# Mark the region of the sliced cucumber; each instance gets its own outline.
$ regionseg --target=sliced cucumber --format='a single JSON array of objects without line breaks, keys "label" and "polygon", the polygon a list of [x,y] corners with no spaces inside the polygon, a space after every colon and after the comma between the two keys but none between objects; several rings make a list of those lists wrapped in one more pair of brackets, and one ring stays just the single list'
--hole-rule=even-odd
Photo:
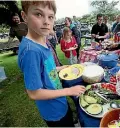
[{"label": "sliced cucumber", "polygon": [[89,104],[85,101],[83,97],[85,96],[81,95],[80,97],[80,101],[81,105],[83,108],[88,106]]},{"label": "sliced cucumber", "polygon": [[84,98],[86,102],[90,104],[97,103],[97,99],[96,99],[93,97],[86,95],[85,94]]},{"label": "sliced cucumber", "polygon": [[86,88],[86,90],[90,90],[92,86],[93,85],[87,85]]},{"label": "sliced cucumber", "polygon": [[103,107],[99,104],[93,104],[89,105],[86,109],[86,111],[90,114],[95,115],[99,114],[103,111]]}]

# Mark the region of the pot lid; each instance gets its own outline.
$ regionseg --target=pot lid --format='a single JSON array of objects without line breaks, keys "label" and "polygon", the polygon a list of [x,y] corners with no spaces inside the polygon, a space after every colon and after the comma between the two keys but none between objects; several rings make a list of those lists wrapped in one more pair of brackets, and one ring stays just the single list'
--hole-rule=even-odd
[{"label": "pot lid", "polygon": [[118,59],[118,55],[114,53],[108,53],[106,54],[105,52],[104,54],[100,54],[96,57],[100,60],[107,60],[105,61],[117,60]]}]

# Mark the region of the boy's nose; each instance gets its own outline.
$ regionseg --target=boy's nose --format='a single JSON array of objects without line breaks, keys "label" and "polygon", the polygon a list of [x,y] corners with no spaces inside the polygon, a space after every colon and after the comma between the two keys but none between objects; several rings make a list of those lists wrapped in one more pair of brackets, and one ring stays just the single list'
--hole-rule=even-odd
[{"label": "boy's nose", "polygon": [[44,24],[45,24],[49,25],[49,21],[48,17],[44,17]]}]

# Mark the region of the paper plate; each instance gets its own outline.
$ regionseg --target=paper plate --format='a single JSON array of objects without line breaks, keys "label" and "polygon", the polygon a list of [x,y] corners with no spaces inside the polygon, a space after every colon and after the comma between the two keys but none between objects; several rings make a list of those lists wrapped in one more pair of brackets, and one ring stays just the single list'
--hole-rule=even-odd
[{"label": "paper plate", "polygon": [[61,70],[59,73],[59,77],[64,80],[73,80],[78,78],[82,75],[84,68],[85,67],[79,64],[75,64],[73,65],[72,65],[66,68]]}]

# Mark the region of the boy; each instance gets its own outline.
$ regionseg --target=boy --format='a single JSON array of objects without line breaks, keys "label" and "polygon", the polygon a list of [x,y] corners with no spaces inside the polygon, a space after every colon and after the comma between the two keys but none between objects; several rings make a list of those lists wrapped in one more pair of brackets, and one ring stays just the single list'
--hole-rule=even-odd
[{"label": "boy", "polygon": [[21,4],[22,4],[23,12],[21,13],[24,20],[27,23],[28,27],[28,32],[26,37],[22,39],[19,49],[18,61],[20,69],[21,69],[24,75],[24,79],[27,92],[29,97],[35,101],[39,111],[42,117],[46,122],[49,127],[74,127],[71,111],[69,107],[65,96],[78,96],[85,91],[85,87],[79,85],[74,87],[62,89],[62,88],[57,72],[64,68],[65,66],[56,68],[51,51],[46,42],[46,36],[48,36],[50,32],[50,31],[53,27],[55,17],[56,9],[55,2],[53,1],[22,1]]}]

